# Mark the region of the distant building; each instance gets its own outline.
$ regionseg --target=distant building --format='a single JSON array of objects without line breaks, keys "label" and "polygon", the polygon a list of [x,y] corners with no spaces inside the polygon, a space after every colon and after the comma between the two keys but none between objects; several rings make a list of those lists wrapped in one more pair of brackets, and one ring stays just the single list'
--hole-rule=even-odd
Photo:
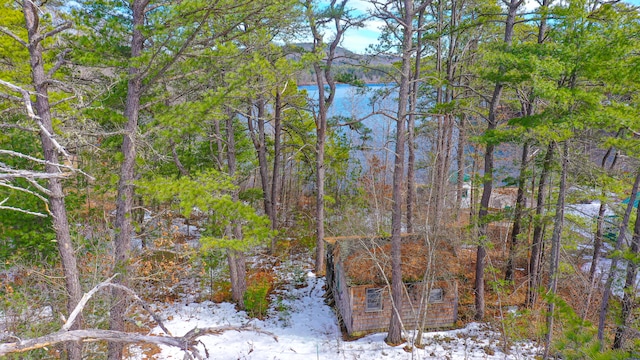
[{"label": "distant building", "polygon": [[[517,201],[517,187],[494,187],[492,190],[489,202],[489,209],[492,210],[514,209]],[[464,182],[462,186],[463,191],[461,198],[462,198],[461,205],[462,208],[470,208],[471,204],[471,191],[473,190],[470,182]],[[478,204],[482,189],[480,188],[475,190],[478,197],[478,199],[473,200]],[[525,196],[525,202],[524,206],[527,207],[531,205],[529,201]]]}]

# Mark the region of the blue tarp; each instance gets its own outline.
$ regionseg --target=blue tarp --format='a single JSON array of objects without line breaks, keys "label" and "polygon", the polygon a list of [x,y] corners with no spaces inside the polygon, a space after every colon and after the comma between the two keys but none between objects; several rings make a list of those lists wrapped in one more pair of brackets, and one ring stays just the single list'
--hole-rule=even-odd
[{"label": "blue tarp", "polygon": [[[634,203],[634,207],[637,208],[639,203],[640,203],[640,198],[636,198],[636,199]],[[622,201],[623,204],[628,204],[630,201],[630,197]]]}]

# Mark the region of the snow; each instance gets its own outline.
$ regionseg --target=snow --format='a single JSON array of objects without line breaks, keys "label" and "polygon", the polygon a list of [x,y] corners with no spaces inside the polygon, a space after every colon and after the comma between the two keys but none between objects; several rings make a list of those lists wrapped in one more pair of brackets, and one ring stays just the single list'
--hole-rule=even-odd
[{"label": "snow", "polygon": [[[501,349],[502,339],[499,333],[491,330],[486,324],[472,323],[461,329],[433,332],[424,335],[425,348],[407,352],[403,345],[392,347],[384,343],[385,333],[373,334],[354,341],[344,341],[334,311],[324,302],[324,278],[317,278],[310,270],[297,282],[293,281],[273,295],[272,307],[267,318],[263,320],[251,319],[242,311],[237,311],[232,303],[217,304],[209,301],[197,303],[191,302],[187,296],[184,301],[162,306],[160,310],[166,320],[164,324],[174,336],[181,336],[195,327],[239,326],[251,325],[276,335],[277,341],[268,335],[253,331],[243,332],[229,331],[220,335],[203,336],[200,349],[203,354],[205,346],[211,359],[263,359],[267,360],[330,359],[423,359],[427,358],[450,359],[533,359],[539,350],[533,343],[515,343],[506,355]],[[152,357],[156,359],[184,359],[184,353],[176,348],[161,346],[161,352]],[[139,348],[134,359],[147,359]],[[152,330],[153,334],[162,334],[162,330],[158,326]]]},{"label": "snow", "polygon": [[[589,203],[583,204],[574,204],[568,205],[567,213],[570,213],[590,219],[595,219],[597,218],[600,206],[600,201],[594,201]],[[607,207],[605,211],[605,216],[615,215],[616,214]]]},{"label": "snow", "polygon": [[[627,271],[626,272],[627,265],[626,261],[622,260],[617,262],[616,271],[612,285],[612,293],[616,296],[622,298],[624,294],[624,288]],[[596,265],[596,276],[600,277],[602,282],[606,283],[611,267],[612,259],[606,258],[600,258]],[[591,266],[591,256],[586,256],[583,258],[589,261],[582,265],[581,270],[586,273],[589,273]],[[634,288],[640,289],[640,272],[636,275]],[[640,293],[639,289],[637,293]]]},{"label": "snow", "polygon": [[[593,222],[597,219],[600,205],[600,201],[595,201],[585,204],[573,204],[568,206],[567,212]],[[609,252],[614,250],[614,247],[605,242],[602,249],[601,255],[596,265],[596,274],[604,284],[606,282],[611,268],[612,260],[606,256]],[[624,294],[623,290],[626,277],[627,260],[619,260],[617,266],[612,287],[613,294],[621,298]],[[580,249],[593,249],[594,235],[592,229],[579,228],[575,226],[572,229],[582,235],[588,242],[579,246]],[[587,252],[587,255],[583,256],[584,263],[581,267],[582,272],[589,273],[593,256],[593,250]],[[635,288],[638,289],[640,284],[640,273],[638,273],[635,280]],[[605,212],[605,216],[615,215],[608,207]]]}]

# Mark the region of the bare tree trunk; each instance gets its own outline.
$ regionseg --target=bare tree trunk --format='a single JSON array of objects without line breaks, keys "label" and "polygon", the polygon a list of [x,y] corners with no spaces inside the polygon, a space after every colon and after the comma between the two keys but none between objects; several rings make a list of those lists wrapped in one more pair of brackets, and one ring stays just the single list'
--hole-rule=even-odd
[{"label": "bare tree trunk", "polygon": [[630,255],[632,255],[627,262],[627,270],[624,289],[624,296],[622,302],[621,316],[619,324],[616,329],[613,346],[613,349],[621,349],[624,345],[626,331],[635,306],[637,306],[637,292],[635,287],[638,268],[638,261],[640,253],[640,206],[638,206],[637,216],[634,227],[634,232],[630,249]]},{"label": "bare tree trunk", "polygon": [[[515,253],[517,249],[518,236],[520,236],[521,232],[524,203],[524,191],[526,186],[525,181],[525,172],[527,167],[529,147],[529,142],[526,140],[523,146],[520,172],[518,180],[518,186],[517,201],[514,216],[514,223],[512,231],[508,264],[505,273],[505,280],[513,281],[514,268],[515,264]],[[526,116],[530,116],[534,115],[536,98],[531,99],[523,98],[521,104],[522,111]],[[538,31],[538,44],[544,43],[546,30],[546,14],[540,20]],[[532,195],[535,188],[535,174],[532,174]],[[547,7],[550,0],[543,0],[540,6]],[[536,208],[542,210],[541,205]],[[539,189],[544,193],[543,188]],[[529,234],[530,227],[527,233]],[[539,197],[538,200],[543,199]]]},{"label": "bare tree trunk", "polygon": [[[256,102],[257,112],[256,117],[251,116],[252,112],[250,109],[247,119],[248,127],[251,137],[253,143],[257,153],[260,177],[263,194],[263,201],[265,213],[269,219],[273,219],[273,208],[271,200],[269,175],[268,174],[268,168],[266,144],[265,123],[265,114],[266,112],[264,99],[260,98]],[[254,121],[257,125],[257,129],[255,128]],[[270,251],[274,251],[273,247]]]},{"label": "bare tree trunk", "polygon": [[600,257],[600,253],[602,248],[603,242],[603,233],[604,217],[606,209],[606,201],[601,201],[599,208],[597,217],[596,230],[594,237],[594,246],[592,260],[590,269],[589,274],[589,284],[593,284],[595,276],[596,270],[596,266]]},{"label": "bare tree trunk", "polygon": [[392,190],[392,210],[391,253],[392,275],[391,294],[393,307],[386,342],[390,344],[398,344],[402,342],[402,324],[401,313],[403,306],[402,298],[404,285],[402,281],[401,256],[402,199],[402,192],[404,180],[405,130],[405,125],[410,88],[412,44],[413,28],[412,24],[415,13],[413,0],[404,0],[403,18],[402,60],[398,98],[397,123],[395,155]]},{"label": "bare tree trunk", "polygon": [[[324,224],[325,213],[324,208],[325,182],[325,147],[327,131],[327,120],[328,110],[335,97],[336,85],[332,71],[332,64],[336,57],[336,50],[341,41],[347,28],[341,22],[345,7],[348,0],[342,0],[336,5],[336,0],[330,2],[330,8],[335,11],[326,22],[333,21],[335,34],[325,53],[324,60],[313,63],[315,78],[318,89],[318,109],[314,117],[316,129],[316,240],[315,273],[321,275],[325,273],[324,242],[325,231]],[[307,0],[305,4],[309,24],[313,37],[313,49],[314,53],[320,52],[324,46],[323,35],[320,31],[320,26],[317,24],[311,0]],[[327,89],[324,88],[326,80]]]},{"label": "bare tree trunk", "polygon": [[424,10],[418,14],[418,26],[415,64],[412,79],[411,93],[409,101],[409,111],[407,123],[407,146],[408,150],[407,173],[406,225],[408,234],[414,232],[413,221],[414,207],[416,200],[415,167],[415,118],[416,114],[421,61],[422,51],[422,33],[421,29],[424,18]]},{"label": "bare tree trunk", "polygon": [[[598,332],[597,337],[602,347],[604,338],[605,323],[608,311],[609,302],[612,290],[611,290],[619,260],[619,256],[613,257],[610,267],[602,299],[599,317]],[[626,236],[627,228],[634,205],[638,195],[638,190],[640,186],[640,171],[638,171],[633,185],[629,203],[626,208],[625,213],[619,228],[619,231],[616,243],[615,251],[618,252],[622,249],[622,245]],[[634,237],[636,229],[638,228],[634,227]]]},{"label": "bare tree trunk", "polygon": [[[280,200],[279,197],[279,175],[281,156],[281,144],[282,122],[282,99],[279,91],[276,91],[274,108],[275,106],[274,123],[274,152],[271,194],[272,213],[271,224],[272,229],[276,229],[278,221],[278,205]],[[274,252],[276,247],[276,237],[274,236],[271,243],[272,252]]]},{"label": "bare tree trunk", "polygon": [[[244,295],[246,291],[246,260],[243,252],[232,249],[227,249],[227,258],[230,271],[230,278],[232,294],[232,298],[236,303],[240,309],[244,309]],[[226,120],[227,142],[227,158],[228,172],[230,177],[234,178],[237,170],[236,151],[234,129],[233,123],[234,117],[234,113],[230,112]],[[232,234],[235,239],[242,239],[241,225],[232,220]],[[233,201],[239,201],[239,197],[238,190],[234,190],[232,194]]]},{"label": "bare tree trunk", "polygon": [[[480,241],[477,249],[476,266],[476,275],[474,288],[475,294],[475,304],[476,308],[475,319],[481,321],[484,317],[485,304],[484,293],[484,275],[486,251],[485,245],[488,222],[487,218],[489,203],[493,185],[494,155],[494,144],[490,142],[486,146],[484,160],[483,189],[478,217],[479,217],[478,238]],[[504,84],[498,81],[495,85],[494,90],[489,107],[487,131],[492,131],[496,129],[498,124],[497,113],[504,85]],[[507,46],[511,46],[514,29],[516,15],[518,7],[523,3],[523,0],[511,0],[508,6],[508,12],[505,25],[505,30],[504,41]]]},{"label": "bare tree trunk", "polygon": [[518,179],[518,183],[517,196],[514,213],[513,226],[510,239],[509,248],[509,253],[505,273],[505,280],[510,281],[514,280],[515,259],[517,250],[518,238],[521,232],[522,218],[525,199],[524,198],[524,188],[526,184],[525,174],[527,166],[528,151],[529,147],[528,141],[525,141],[522,147],[522,151],[520,171]]},{"label": "bare tree trunk", "polygon": [[547,152],[545,156],[538,186],[538,190],[534,223],[533,235],[529,266],[529,276],[528,289],[526,303],[527,307],[532,308],[535,304],[537,300],[537,293],[538,279],[540,267],[540,257],[542,252],[543,232],[543,220],[545,204],[545,195],[548,177],[555,150],[556,142],[551,142],[548,146]]},{"label": "bare tree trunk", "polygon": [[[116,227],[114,273],[120,273],[121,277],[115,280],[127,286],[129,252],[130,250],[132,229],[131,222],[131,212],[134,195],[134,168],[136,155],[135,138],[138,128],[138,122],[142,84],[139,67],[130,66],[129,73],[128,87],[124,114],[127,119],[122,147],[123,161],[121,166],[116,205],[116,210],[115,229]],[[145,8],[148,4],[148,0],[137,0],[132,3],[133,17],[133,33],[131,43],[131,58],[137,58],[142,54],[144,43],[144,36],[141,29],[144,25]],[[124,316],[128,307],[125,294],[119,289],[113,289],[112,294],[112,306],[110,310],[110,330],[124,331]],[[123,356],[123,344],[114,342],[108,344],[108,360],[120,360]]]},{"label": "bare tree trunk", "polygon": [[[565,201],[567,185],[566,183],[568,168],[568,150],[569,144],[566,140],[563,147],[562,167],[559,190],[554,223],[554,228],[551,240],[552,246],[550,266],[548,293],[555,297],[557,291],[560,245],[561,234],[563,229]],[[545,339],[545,347],[543,359],[547,359],[549,354],[553,334],[555,299],[551,298],[548,303],[548,311],[546,319],[547,327],[547,331]]]},{"label": "bare tree trunk", "polygon": [[[603,243],[605,213],[607,204],[604,200],[606,195],[603,187],[602,192],[602,199],[600,203],[596,225],[596,231],[594,237],[594,246],[592,260],[590,268],[588,282],[589,286],[588,291],[587,298],[583,312],[583,321],[588,315],[596,279],[596,268],[599,261]],[[610,147],[603,157],[601,164],[601,168],[606,171],[607,167],[607,162],[609,157],[613,151],[613,147]],[[619,153],[620,152],[616,151],[611,165],[609,171],[613,169],[617,161]],[[617,135],[618,136],[621,134],[622,130],[620,130]]]},{"label": "bare tree trunk", "polygon": [[[594,245],[592,261],[591,266],[589,273],[589,283],[592,284],[594,283],[596,265],[600,257],[600,253],[602,248],[603,242],[603,234],[604,216],[606,209],[606,205],[607,205],[605,201],[601,201],[599,208],[596,226],[596,232],[594,238]],[[601,169],[605,171],[607,170],[607,162],[609,157],[613,150],[611,146],[607,151],[603,157],[601,164]],[[618,156],[617,151],[614,156],[614,160],[609,168],[609,171],[613,170]]]},{"label": "bare tree trunk", "polygon": [[[456,194],[457,192],[456,201],[456,219],[459,220],[461,215],[462,203],[464,192],[463,184],[464,185],[466,163],[465,160],[466,133],[466,118],[464,115],[460,117],[458,129],[458,137],[457,152],[456,156],[457,160],[457,187]],[[466,197],[471,197],[470,192]]]},{"label": "bare tree trunk", "polygon": [[327,113],[329,104],[326,104],[323,86],[322,73],[320,70],[320,66],[316,64],[315,66],[319,93],[319,109],[316,121],[316,185],[317,189],[316,196],[316,247],[315,270],[316,274],[324,274],[325,270],[324,237],[325,237],[324,218],[325,168],[325,147],[327,124]]},{"label": "bare tree trunk", "polygon": [[[443,207],[444,188],[443,179],[446,178],[444,162],[444,158],[445,128],[446,130],[445,119],[446,115],[442,114],[436,115],[437,123],[437,134],[436,143],[435,162],[434,166],[435,176],[431,176],[434,181],[432,195],[430,203],[430,207],[432,212],[432,226],[437,233],[440,228],[441,219]],[[442,54],[443,52],[442,37],[438,37],[435,46],[436,53],[435,54],[435,71],[439,77],[442,76]],[[437,5],[436,23],[436,33],[441,34],[443,26],[443,2],[438,0]],[[436,105],[440,105],[444,103],[443,85],[439,84],[436,89]]]},{"label": "bare tree trunk", "polygon": [[[40,122],[45,131],[41,131],[40,135],[44,160],[46,160],[45,171],[52,174],[60,172],[58,155],[58,151],[52,139],[54,132],[52,124],[51,107],[49,102],[48,79],[44,69],[43,48],[42,41],[45,36],[40,31],[39,25],[40,21],[40,11],[32,1],[23,1],[23,11],[25,18],[28,36],[28,47],[30,59],[32,81],[36,92],[35,110]],[[53,227],[56,234],[56,240],[62,264],[67,294],[67,311],[71,313],[82,297],[82,292],[76,258],[70,233],[65,203],[65,197],[60,179],[52,176],[48,181],[50,211],[53,219]],[[82,343],[66,343],[69,359],[77,360],[82,358]],[[78,319],[72,328],[73,330],[82,328],[82,319]],[[64,25],[59,25],[61,30]]]},{"label": "bare tree trunk", "polygon": [[[457,143],[456,152],[456,163],[457,169],[456,173],[455,210],[454,216],[457,221],[460,217],[465,167],[465,154],[464,150],[465,146],[465,115],[461,115],[458,125]],[[457,99],[453,85],[461,81],[455,78],[458,67],[458,47],[459,39],[456,31],[449,31],[449,48],[447,60],[447,93],[448,101],[451,102]],[[462,11],[458,11],[458,6],[465,6],[455,0],[451,0],[451,20],[450,27],[455,30],[459,25],[460,18]],[[450,136],[453,136],[453,128],[455,124],[455,118],[452,114],[451,125],[452,132]],[[453,145],[451,140],[451,146]]]},{"label": "bare tree trunk", "polygon": [[173,139],[169,139],[169,143],[171,150],[174,163],[178,169],[182,177],[183,176],[189,176],[189,173],[180,160],[176,149],[176,145]]},{"label": "bare tree trunk", "polygon": [[218,170],[222,171],[224,166],[223,155],[223,149],[224,147],[222,134],[220,128],[220,120],[214,120],[214,133],[217,149],[216,153],[211,150],[212,156],[217,162]]}]

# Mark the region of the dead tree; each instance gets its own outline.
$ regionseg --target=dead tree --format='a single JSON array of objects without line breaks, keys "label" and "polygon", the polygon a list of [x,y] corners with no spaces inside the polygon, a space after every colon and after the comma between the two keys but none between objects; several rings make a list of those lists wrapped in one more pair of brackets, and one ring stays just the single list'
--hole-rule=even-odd
[{"label": "dead tree", "polygon": [[[185,354],[185,359],[208,359],[210,355],[206,347],[204,354],[196,347],[202,343],[197,339],[209,335],[218,335],[228,331],[252,331],[268,335],[277,341],[277,337],[271,333],[259,329],[252,326],[228,326],[201,328],[194,328],[181,337],[173,336],[158,317],[145,302],[140,299],[130,288],[111,282],[118,276],[115,275],[97,285],[83,296],[73,310],[65,323],[59,331],[36,338],[21,340],[14,342],[0,344],[0,356],[5,356],[10,354],[21,353],[66,342],[79,343],[85,342],[106,341],[110,343],[126,344],[145,343],[177,347],[183,350]],[[158,336],[145,335],[121,331],[94,329],[74,330],[77,321],[84,308],[93,295],[104,288],[115,288],[141,305],[150,315],[166,335]]]},{"label": "dead tree", "polygon": [[[45,195],[40,198],[46,198],[52,221],[63,269],[66,288],[68,294],[67,309],[70,313],[79,302],[82,293],[75,254],[70,234],[64,195],[61,179],[64,175],[63,166],[59,161],[59,154],[70,156],[56,138],[53,130],[51,105],[49,101],[49,87],[53,82],[51,76],[65,64],[64,53],[49,71],[45,73],[44,46],[42,42],[70,28],[72,23],[65,22],[47,31],[44,27],[46,22],[41,17],[42,9],[38,8],[32,1],[19,2],[22,7],[28,37],[26,41],[3,27],[2,32],[11,37],[28,50],[29,56],[32,86],[35,91],[35,103],[31,99],[31,93],[16,85],[2,80],[3,85],[20,96],[9,95],[10,99],[22,101],[29,117],[39,130],[44,160],[40,161],[45,167],[45,173],[48,184],[46,190],[36,182],[36,174],[29,174],[25,178]],[[82,359],[82,347],[75,343],[68,343],[67,348],[69,359]],[[75,328],[80,328],[83,320],[79,319],[75,324]],[[12,176],[18,175],[13,172]]]}]

